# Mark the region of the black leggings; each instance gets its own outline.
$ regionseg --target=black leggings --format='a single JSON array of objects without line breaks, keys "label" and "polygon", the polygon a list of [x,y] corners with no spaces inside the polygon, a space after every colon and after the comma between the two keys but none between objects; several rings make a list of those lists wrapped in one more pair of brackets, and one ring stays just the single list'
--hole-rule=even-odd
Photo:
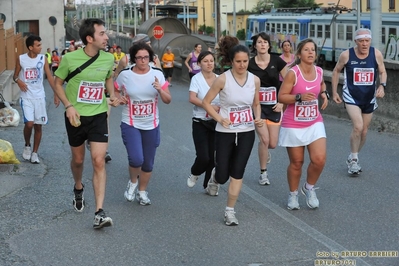
[{"label": "black leggings", "polygon": [[226,183],[229,179],[229,177],[233,177],[235,179],[242,179],[244,174],[245,169],[252,150],[255,138],[255,132],[253,129],[252,131],[239,133],[228,133],[216,132],[215,138],[216,142],[216,161],[215,159],[216,171],[215,178],[218,183],[222,184]]}]

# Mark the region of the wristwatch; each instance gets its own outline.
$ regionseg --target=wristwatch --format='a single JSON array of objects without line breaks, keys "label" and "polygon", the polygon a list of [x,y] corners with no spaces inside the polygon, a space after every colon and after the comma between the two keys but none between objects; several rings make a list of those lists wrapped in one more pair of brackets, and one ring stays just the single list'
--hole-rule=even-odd
[{"label": "wristwatch", "polygon": [[330,96],[327,90],[325,90],[320,93],[325,93],[328,100],[330,99]]},{"label": "wristwatch", "polygon": [[297,95],[296,93],[295,100],[295,101],[300,102],[302,102],[301,95],[299,92]]},{"label": "wristwatch", "polygon": [[386,83],[380,83],[380,86],[381,84],[384,88],[385,90],[386,86]]}]

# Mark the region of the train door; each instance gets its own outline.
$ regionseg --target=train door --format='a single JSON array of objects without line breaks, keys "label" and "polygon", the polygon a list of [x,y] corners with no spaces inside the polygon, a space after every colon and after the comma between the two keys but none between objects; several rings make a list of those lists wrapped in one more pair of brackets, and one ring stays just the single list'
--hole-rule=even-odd
[{"label": "train door", "polygon": [[309,24],[311,21],[311,19],[299,19],[297,20],[298,22],[300,27],[299,28],[299,39],[302,40],[308,38],[309,34]]}]

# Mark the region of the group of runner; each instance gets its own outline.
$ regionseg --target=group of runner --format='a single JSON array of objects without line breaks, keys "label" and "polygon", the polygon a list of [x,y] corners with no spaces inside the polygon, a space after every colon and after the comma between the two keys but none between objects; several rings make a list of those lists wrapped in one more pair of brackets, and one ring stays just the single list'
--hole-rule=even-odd
[{"label": "group of runner", "polygon": [[[315,65],[317,46],[311,39],[301,40],[295,55],[296,61],[291,63],[292,57],[270,55],[270,37],[263,32],[253,37],[253,48],[257,55],[251,59],[248,47],[240,45],[236,37],[226,36],[219,41],[218,58],[221,64],[231,68],[219,76],[214,74],[215,56],[209,50],[195,55],[200,71],[192,76],[190,87],[190,102],[194,104],[193,119],[193,137],[197,154],[187,185],[193,187],[201,174],[206,173],[203,185],[209,195],[217,196],[220,185],[229,181],[228,198],[224,216],[226,225],[238,225],[234,208],[240,192],[245,168],[255,140],[255,130],[259,138],[260,185],[268,185],[267,164],[270,159],[269,151],[278,145],[286,147],[290,161],[287,171],[289,190],[288,209],[299,209],[298,191],[304,158],[304,148],[308,149],[310,161],[307,171],[307,180],[301,188],[309,208],[317,208],[319,204],[314,187],[323,169],[326,158],[326,134],[317,99],[322,99],[321,109],[327,108],[329,96],[323,78],[323,70]],[[171,102],[169,87],[161,70],[156,68],[157,58],[148,42],[138,40],[129,50],[130,62],[122,57],[114,73],[114,56],[104,51],[108,41],[103,21],[99,19],[85,19],[78,32],[85,48],[66,54],[55,72],[55,79],[47,79],[55,93],[54,101],[57,106],[60,100],[65,107],[65,124],[72,155],[71,170],[74,180],[74,193],[73,206],[76,211],[83,211],[85,204],[82,177],[85,152],[85,142],[90,141],[91,158],[93,169],[93,186],[96,205],[93,227],[97,229],[112,225],[113,221],[103,210],[106,182],[105,157],[108,146],[108,105],[115,106],[123,105],[121,128],[123,142],[127,150],[130,176],[124,196],[130,202],[136,198],[141,205],[151,205],[146,189],[152,173],[156,149],[159,145],[160,137],[158,104],[159,100],[167,104]],[[339,73],[344,66],[347,76],[343,91],[347,110],[354,124],[351,140],[351,153],[348,159],[348,173],[359,173],[358,153],[363,144],[372,113],[376,107],[375,97],[384,97],[386,74],[381,54],[377,49],[370,48],[371,32],[366,29],[358,29],[355,39],[357,46],[342,54],[334,70],[333,83],[333,98],[337,103],[341,102],[337,89]],[[18,57],[14,80],[21,89],[21,102],[25,125],[24,131],[25,149],[30,146],[30,138],[34,128],[34,147],[29,159],[36,157],[41,138],[41,125],[47,123],[43,83],[43,71],[50,75],[49,65],[40,53],[41,47],[40,37],[27,37],[28,53]],[[381,85],[375,90],[376,73],[379,72]],[[351,66],[356,59],[361,67]],[[109,103],[105,99],[105,89],[109,95]],[[280,75],[284,79],[280,86]],[[64,81],[68,81],[64,90]]]}]

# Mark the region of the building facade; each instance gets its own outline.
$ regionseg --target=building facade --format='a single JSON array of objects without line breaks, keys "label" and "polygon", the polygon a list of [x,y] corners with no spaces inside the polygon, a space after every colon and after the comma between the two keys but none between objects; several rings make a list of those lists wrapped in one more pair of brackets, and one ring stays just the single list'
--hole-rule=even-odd
[{"label": "building facade", "polygon": [[64,38],[65,34],[64,21],[64,0],[43,0],[39,1],[23,0],[2,0],[0,3],[0,9],[1,17],[5,18],[4,26],[6,29],[13,28],[16,33],[20,33],[24,36],[32,34],[39,35],[42,39],[42,46],[43,48],[42,53],[44,53],[48,47],[52,50],[56,47],[60,50],[65,46],[65,42]]}]

